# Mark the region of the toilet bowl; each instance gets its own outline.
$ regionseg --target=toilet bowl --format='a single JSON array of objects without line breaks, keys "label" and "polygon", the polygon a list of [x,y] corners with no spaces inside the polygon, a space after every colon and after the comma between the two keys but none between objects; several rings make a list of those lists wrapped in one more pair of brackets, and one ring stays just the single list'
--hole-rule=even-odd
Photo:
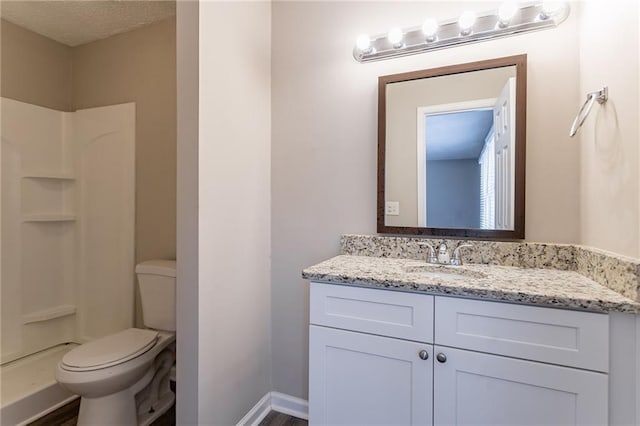
[{"label": "toilet bowl", "polygon": [[81,397],[78,425],[135,425],[146,426],[169,409],[175,401],[175,396],[169,386],[169,377],[175,358],[175,261],[148,261],[135,267],[139,278],[144,324],[152,329],[131,328],[85,343],[67,353],[57,367],[56,378],[61,385]]}]

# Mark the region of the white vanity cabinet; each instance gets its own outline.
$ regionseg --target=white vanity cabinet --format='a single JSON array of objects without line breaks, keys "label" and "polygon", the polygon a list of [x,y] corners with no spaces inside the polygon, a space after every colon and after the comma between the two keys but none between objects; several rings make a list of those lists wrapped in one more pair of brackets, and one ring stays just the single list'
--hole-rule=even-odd
[{"label": "white vanity cabinet", "polygon": [[309,417],[311,425],[574,425],[605,425],[608,421],[609,322],[608,315],[448,297],[311,282],[310,299],[310,336]]},{"label": "white vanity cabinet", "polygon": [[310,290],[310,364],[309,415],[311,424],[326,425],[427,425],[432,423],[433,327],[433,296],[417,296],[413,294],[313,283]]}]

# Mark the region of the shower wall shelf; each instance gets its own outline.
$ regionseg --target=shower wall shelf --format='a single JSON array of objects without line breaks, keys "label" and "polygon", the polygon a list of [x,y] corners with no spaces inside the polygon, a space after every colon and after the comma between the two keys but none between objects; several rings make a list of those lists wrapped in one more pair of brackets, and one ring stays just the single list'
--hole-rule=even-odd
[{"label": "shower wall shelf", "polygon": [[47,321],[67,316],[74,315],[76,312],[76,306],[72,305],[60,305],[47,309],[28,314],[22,316],[22,320],[23,324],[28,324]]},{"label": "shower wall shelf", "polygon": [[68,180],[72,181],[76,178],[70,173],[58,173],[54,172],[50,173],[46,172],[31,172],[23,174],[22,178],[33,179],[41,179],[64,180]]},{"label": "shower wall shelf", "polygon": [[25,215],[21,218],[23,222],[70,222],[76,220],[76,215],[72,214],[45,213],[44,213],[40,214],[33,214]]}]

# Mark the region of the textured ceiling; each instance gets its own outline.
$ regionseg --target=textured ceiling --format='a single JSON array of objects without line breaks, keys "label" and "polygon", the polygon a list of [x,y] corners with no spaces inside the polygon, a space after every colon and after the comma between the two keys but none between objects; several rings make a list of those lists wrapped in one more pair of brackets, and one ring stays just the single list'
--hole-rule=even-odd
[{"label": "textured ceiling", "polygon": [[3,19],[72,47],[109,37],[113,35],[133,30],[137,28],[175,15],[175,1],[160,1],[140,0],[132,1],[110,0],[79,0],[74,1],[60,0],[48,0],[44,1],[28,0],[19,1],[9,0],[1,0],[1,14]]}]

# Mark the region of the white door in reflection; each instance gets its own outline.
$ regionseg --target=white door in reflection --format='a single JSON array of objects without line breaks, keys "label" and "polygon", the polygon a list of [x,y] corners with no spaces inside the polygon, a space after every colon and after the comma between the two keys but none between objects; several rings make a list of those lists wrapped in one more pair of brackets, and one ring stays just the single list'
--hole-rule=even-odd
[{"label": "white door in reflection", "polygon": [[514,147],[515,139],[515,108],[511,107],[515,105],[515,78],[510,78],[505,85],[494,107],[495,169],[495,220],[494,229],[513,229],[514,198],[515,170],[515,151]]},{"label": "white door in reflection", "polygon": [[418,226],[433,228],[513,229],[515,162],[515,78],[510,78],[506,83],[499,97],[417,108],[417,172]]}]

